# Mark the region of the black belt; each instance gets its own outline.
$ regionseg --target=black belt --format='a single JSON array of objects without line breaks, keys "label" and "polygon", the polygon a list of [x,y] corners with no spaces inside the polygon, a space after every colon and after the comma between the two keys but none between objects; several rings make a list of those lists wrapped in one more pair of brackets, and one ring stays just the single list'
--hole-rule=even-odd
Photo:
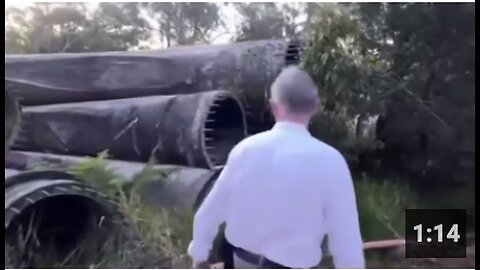
[{"label": "black belt", "polygon": [[240,258],[245,261],[252,264],[257,265],[262,268],[279,269],[289,269],[289,267],[284,266],[280,264],[274,262],[261,255],[255,254],[238,247],[234,247],[234,254],[235,254]]}]

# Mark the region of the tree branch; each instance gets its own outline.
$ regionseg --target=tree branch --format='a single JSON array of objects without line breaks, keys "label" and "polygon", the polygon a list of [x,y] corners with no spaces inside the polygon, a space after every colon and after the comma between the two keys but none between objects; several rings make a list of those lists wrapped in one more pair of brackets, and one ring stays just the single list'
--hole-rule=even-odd
[{"label": "tree branch", "polygon": [[81,27],[88,29],[89,30],[86,30],[77,36],[77,38],[70,42],[70,37],[74,35],[71,35],[67,36],[67,40],[66,43],[61,51],[62,52],[66,52],[71,46],[84,38],[88,35],[96,31],[97,31],[97,27],[95,26],[89,29],[85,27],[87,26],[85,25]]}]

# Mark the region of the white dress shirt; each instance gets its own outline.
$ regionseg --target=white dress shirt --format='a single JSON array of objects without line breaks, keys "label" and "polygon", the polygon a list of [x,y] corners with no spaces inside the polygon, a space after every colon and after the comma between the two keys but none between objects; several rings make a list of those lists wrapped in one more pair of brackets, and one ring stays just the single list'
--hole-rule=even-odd
[{"label": "white dress shirt", "polygon": [[195,262],[206,261],[221,223],[226,223],[225,235],[229,242],[250,252],[262,255],[270,260],[291,268],[309,268],[318,265],[322,258],[321,245],[324,236],[328,235],[329,250],[333,257],[335,268],[365,268],[354,189],[348,166],[342,155],[335,149],[312,137],[304,126],[288,122],[279,122],[271,130],[249,137],[237,145],[231,152],[224,169],[211,191],[194,217],[193,238],[188,250],[189,254]]}]

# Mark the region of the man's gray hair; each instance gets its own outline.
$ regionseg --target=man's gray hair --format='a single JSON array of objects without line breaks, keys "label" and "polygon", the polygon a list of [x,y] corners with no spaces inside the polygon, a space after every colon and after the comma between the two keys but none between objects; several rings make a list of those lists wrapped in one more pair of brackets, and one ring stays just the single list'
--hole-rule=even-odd
[{"label": "man's gray hair", "polygon": [[311,113],[316,107],[319,101],[317,88],[311,77],[307,73],[297,66],[289,66],[280,73],[271,86],[271,97],[274,102],[280,103],[286,107],[290,113],[298,114]]}]

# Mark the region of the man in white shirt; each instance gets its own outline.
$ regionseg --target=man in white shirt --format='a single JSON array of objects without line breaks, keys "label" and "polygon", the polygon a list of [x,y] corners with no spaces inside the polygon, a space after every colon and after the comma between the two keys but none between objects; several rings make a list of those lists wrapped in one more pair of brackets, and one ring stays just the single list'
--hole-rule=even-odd
[{"label": "man in white shirt", "polygon": [[319,264],[322,258],[321,243],[328,234],[328,246],[336,268],[364,268],[364,259],[354,189],[348,165],[342,155],[335,149],[312,137],[307,130],[308,123],[319,107],[318,90],[309,75],[297,67],[288,67],[282,71],[271,87],[271,107],[277,123],[271,130],[249,137],[234,147],[222,172],[211,191],[194,217],[193,238],[188,250],[197,268],[205,268],[207,259],[220,224],[226,223],[225,237],[234,247],[234,260],[235,268],[312,268]]}]

